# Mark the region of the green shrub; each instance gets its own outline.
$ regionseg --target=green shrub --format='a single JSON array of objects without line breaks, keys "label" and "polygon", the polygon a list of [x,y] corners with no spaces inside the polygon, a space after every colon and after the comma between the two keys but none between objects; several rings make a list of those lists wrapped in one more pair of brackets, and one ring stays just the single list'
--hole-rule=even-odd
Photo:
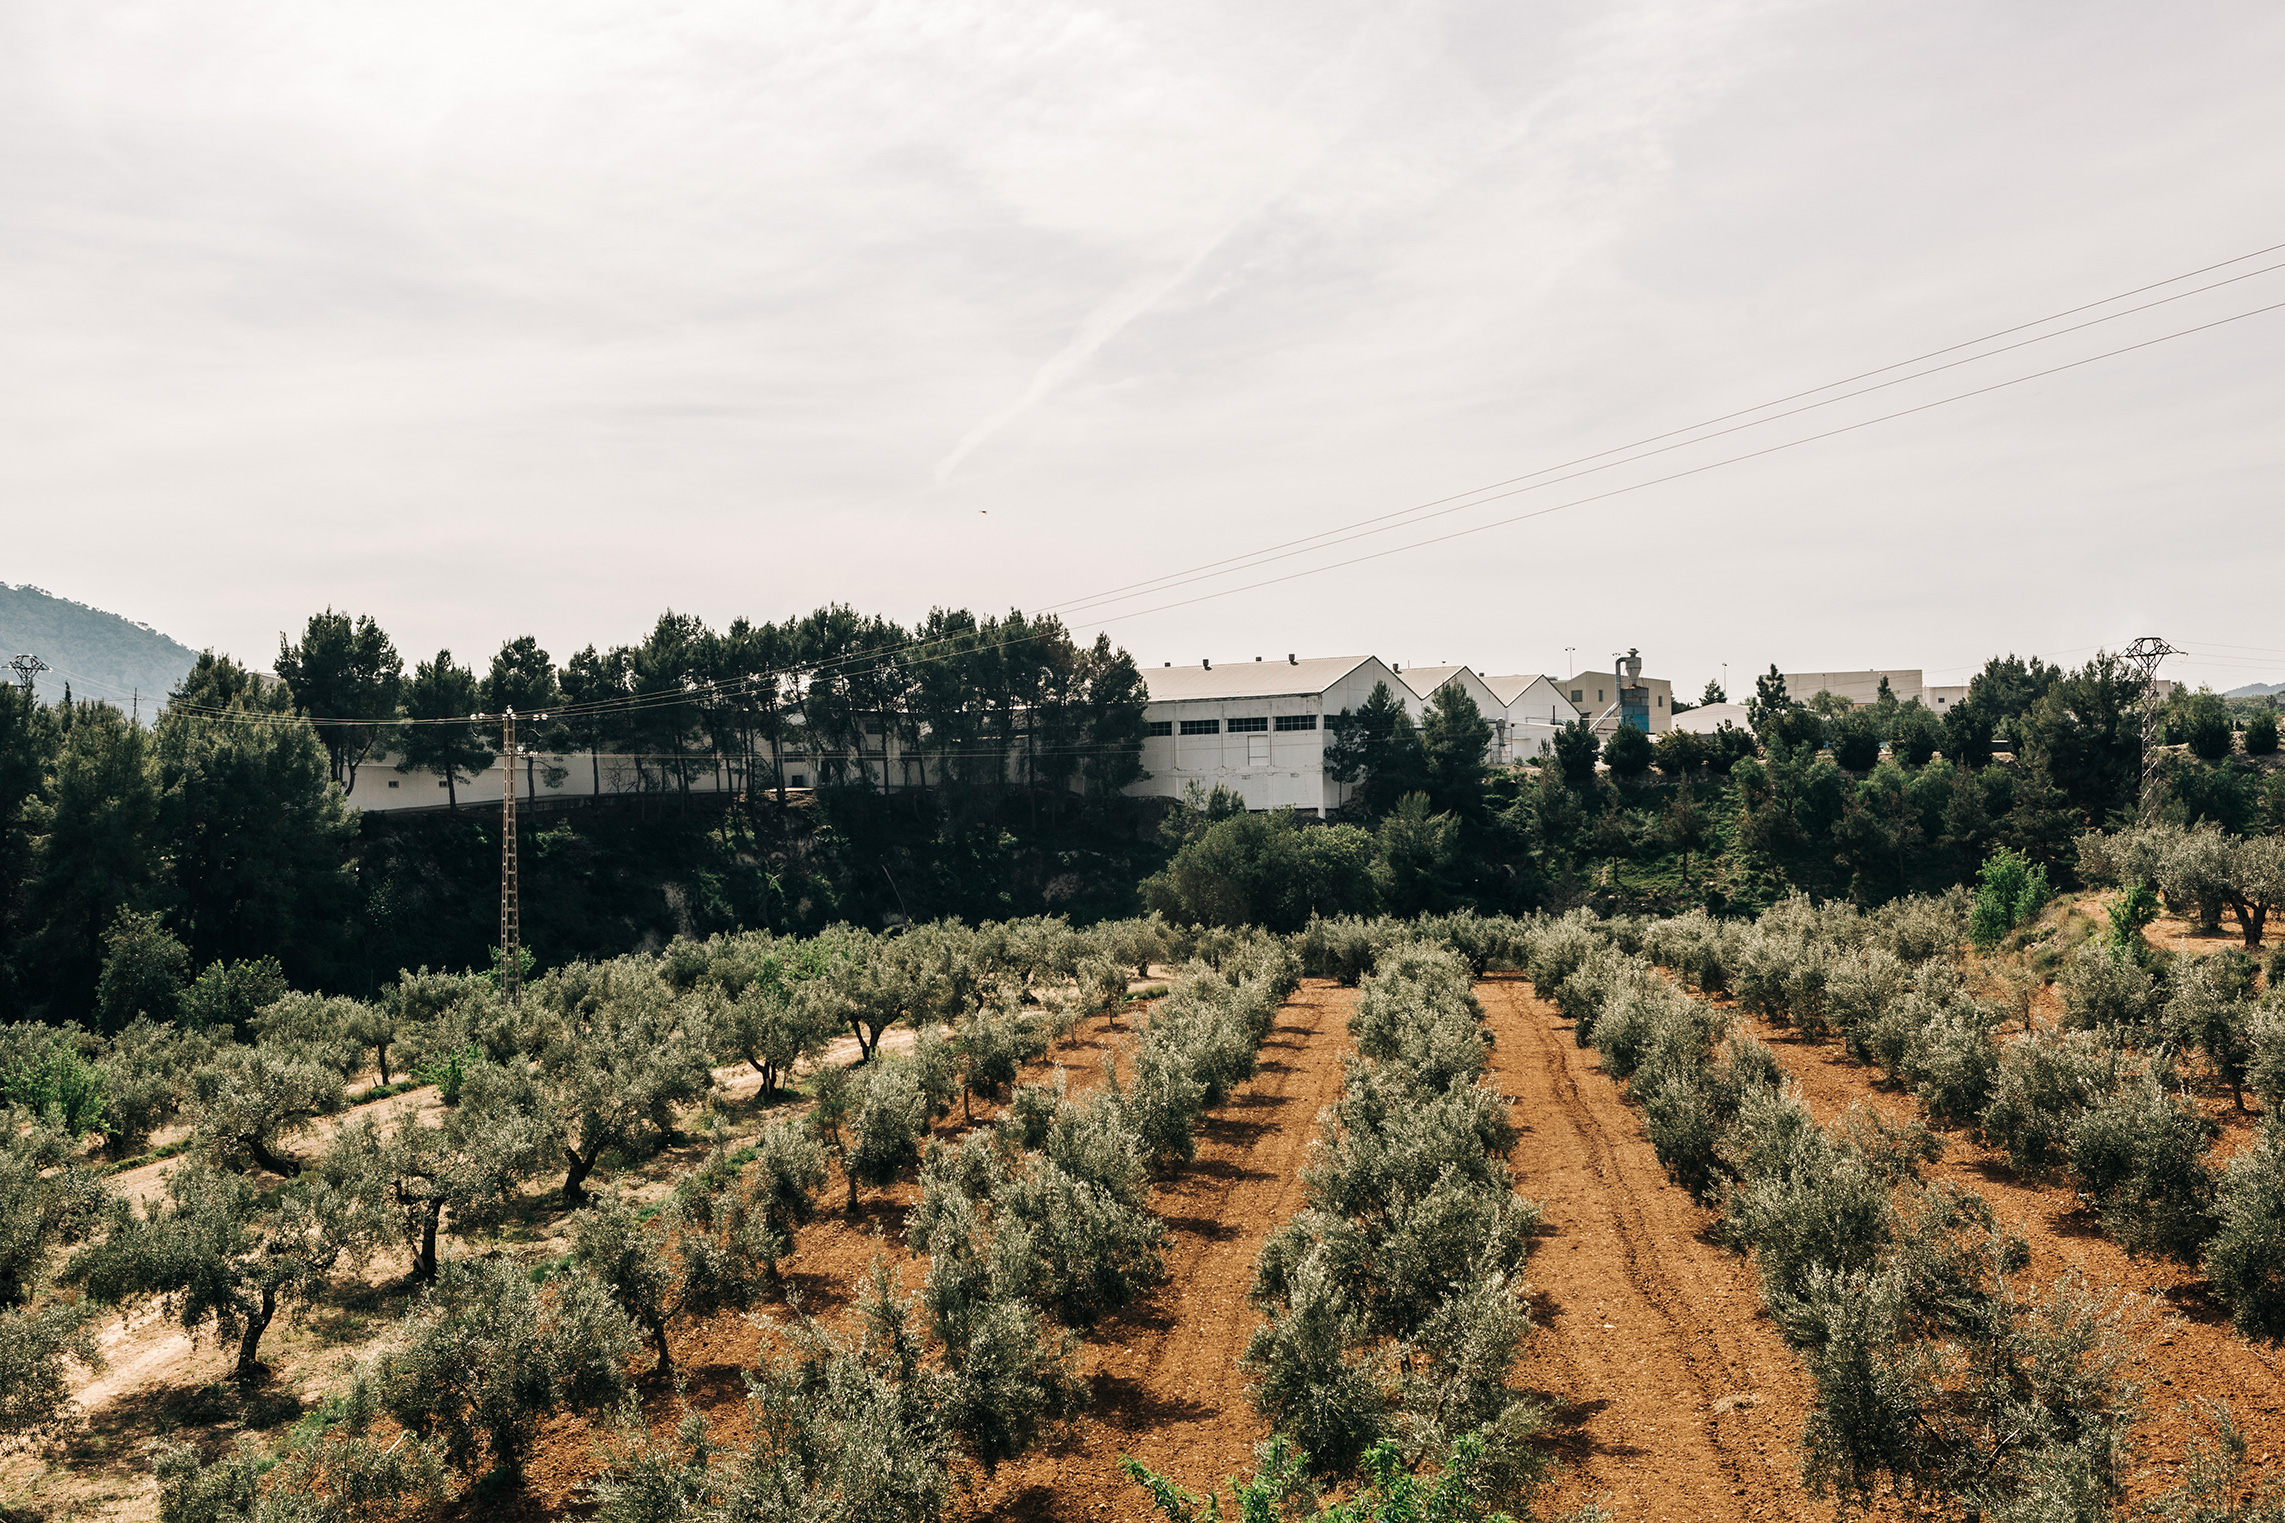
[{"label": "green shrub", "polygon": [[0,1072],[0,1103],[18,1106],[75,1139],[106,1126],[107,1074],[101,1066],[89,1063],[72,1045],[59,1037],[51,1039],[43,1050]]},{"label": "green shrub", "polygon": [[2012,930],[2035,920],[2051,896],[2045,870],[2011,849],[2003,847],[1993,853],[1980,870],[1969,923],[1969,935],[1979,949],[1991,950]]},{"label": "green shrub", "polygon": [[2274,711],[2262,710],[2254,713],[2248,721],[2242,733],[2243,748],[2249,755],[2264,756],[2276,754],[2279,745],[2277,720]]},{"label": "green shrub", "polygon": [[2285,1337],[2285,1132],[2274,1120],[2265,1122],[2258,1140],[2233,1157],[2223,1174],[2216,1197],[2216,1229],[2206,1249],[2205,1269],[2217,1295],[2230,1307],[2236,1328],[2247,1336],[2275,1340]]}]

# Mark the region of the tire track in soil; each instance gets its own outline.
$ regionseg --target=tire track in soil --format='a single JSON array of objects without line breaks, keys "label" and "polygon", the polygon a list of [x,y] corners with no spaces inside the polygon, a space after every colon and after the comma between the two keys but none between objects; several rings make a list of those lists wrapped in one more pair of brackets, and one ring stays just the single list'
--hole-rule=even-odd
[{"label": "tire track in soil", "polygon": [[[1963,1132],[1945,1130],[1945,1157],[1925,1170],[1927,1179],[1948,1181],[1985,1198],[2002,1225],[2024,1236],[2032,1252],[2022,1283],[2043,1287],[2075,1268],[2095,1285],[2117,1287],[2155,1298],[2180,1321],[2158,1336],[2147,1378],[2146,1415],[2134,1432],[2150,1464],[2178,1463],[2185,1444],[2198,1435],[2198,1425],[2179,1410],[2178,1399],[2227,1399],[2249,1444],[2248,1460],[2270,1475],[2285,1470],[2285,1350],[2238,1336],[2199,1268],[2156,1258],[2135,1259],[2102,1233],[2100,1218],[2084,1207],[2068,1184],[2029,1180],[2009,1167],[2004,1153],[1983,1147]],[[1914,1095],[1883,1082],[1877,1070],[1858,1063],[1837,1043],[1815,1043],[1718,1000],[1736,1025],[1769,1045],[1818,1122],[1830,1124],[1853,1103],[1864,1103],[1892,1122],[1927,1119]],[[2215,1162],[2249,1141],[2258,1120],[2225,1112]],[[2153,1477],[2130,1487],[2137,1494],[2173,1477]]]},{"label": "tire track in soil", "polygon": [[1544,1207],[1544,1234],[1531,1259],[1536,1331],[1526,1343],[1521,1378],[1556,1404],[1555,1451],[1572,1468],[1547,1500],[1548,1513],[1606,1494],[1619,1520],[1829,1519],[1833,1507],[1808,1495],[1799,1479],[1798,1439],[1810,1401],[1810,1381],[1762,1311],[1756,1272],[1710,1239],[1712,1215],[1666,1178],[1633,1110],[1553,1006],[1534,997],[1522,975],[1493,975],[1476,986],[1496,1040],[1491,1068],[1513,1100],[1522,1138],[1514,1155],[1521,1192]]},{"label": "tire track in soil", "polygon": [[1089,1331],[1079,1357],[1095,1403],[1073,1432],[980,1482],[966,1509],[972,1519],[1044,1521],[1155,1518],[1144,1494],[1118,1471],[1118,1458],[1128,1454],[1196,1491],[1252,1468],[1252,1448],[1268,1430],[1245,1396],[1246,1379],[1237,1362],[1259,1317],[1247,1299],[1256,1257],[1267,1235],[1303,1205],[1300,1173],[1320,1113],[1342,1090],[1348,1018],[1359,992],[1310,978],[1280,1009],[1263,1047],[1259,1074],[1202,1122],[1196,1157],[1154,1191],[1150,1207],[1168,1225],[1167,1279],[1147,1301]]}]

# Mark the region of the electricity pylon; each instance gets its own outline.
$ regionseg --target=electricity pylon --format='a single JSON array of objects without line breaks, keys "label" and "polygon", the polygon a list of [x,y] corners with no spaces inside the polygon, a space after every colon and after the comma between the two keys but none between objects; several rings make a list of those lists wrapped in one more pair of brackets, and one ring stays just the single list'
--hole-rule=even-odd
[{"label": "electricity pylon", "polygon": [[2166,656],[2179,653],[2160,637],[2146,636],[2136,639],[2121,655],[2142,684],[2141,780],[2138,817],[2146,824],[2157,808],[2158,740],[2161,709],[2157,694],[2156,670]]},{"label": "electricity pylon", "polygon": [[512,708],[502,716],[503,740],[501,755],[504,781],[502,825],[501,930],[502,992],[507,1003],[515,1005],[520,997],[520,915],[518,869],[518,834],[516,814],[515,762],[517,754],[516,717]]},{"label": "electricity pylon", "polygon": [[33,688],[36,672],[51,670],[40,658],[31,654],[18,654],[7,664],[17,675],[19,686],[27,690]]}]

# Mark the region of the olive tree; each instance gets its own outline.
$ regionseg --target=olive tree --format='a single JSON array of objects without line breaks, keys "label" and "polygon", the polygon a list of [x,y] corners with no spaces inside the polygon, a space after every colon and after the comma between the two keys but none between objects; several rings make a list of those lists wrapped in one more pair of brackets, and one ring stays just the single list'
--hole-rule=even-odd
[{"label": "olive tree", "polygon": [[2206,1249],[2205,1268],[2218,1296],[2230,1306],[2234,1323],[2242,1334],[2274,1341],[2285,1336],[2285,1132],[2273,1118],[2266,1121],[2257,1140],[2232,1158],[2222,1176],[2216,1205],[2217,1229]]},{"label": "olive tree", "polygon": [[266,1045],[222,1050],[191,1074],[190,1089],[196,1112],[192,1144],[211,1164],[238,1171],[253,1167],[290,1178],[301,1174],[305,1164],[285,1144],[319,1115],[340,1111],[347,1103],[339,1068]]},{"label": "olive tree", "polygon": [[101,1358],[92,1333],[92,1306],[44,1299],[56,1249],[80,1237],[101,1216],[107,1196],[97,1174],[82,1164],[69,1136],[35,1122],[23,1126],[15,1116],[0,1111],[0,1446],[52,1437],[69,1411],[69,1368],[100,1368]]},{"label": "olive tree", "polygon": [[747,1310],[759,1300],[782,1250],[767,1209],[738,1187],[736,1172],[719,1151],[697,1173],[685,1177],[660,1211],[649,1217],[616,1193],[579,1213],[572,1224],[572,1261],[604,1286],[628,1317],[650,1338],[660,1372],[674,1368],[668,1332],[673,1324],[727,1310]]},{"label": "olive tree", "polygon": [[235,1378],[244,1384],[260,1381],[259,1344],[280,1308],[309,1304],[327,1291],[333,1270],[345,1259],[359,1263],[379,1234],[375,1202],[311,1174],[267,1195],[245,1177],[193,1162],[169,1177],[167,1199],[140,1213],[120,1202],[106,1239],[73,1255],[65,1274],[98,1303],[119,1304],[158,1296],[187,1331],[211,1326],[219,1338],[237,1340]]},{"label": "olive tree", "polygon": [[533,990],[531,1003],[543,1009],[537,1066],[546,1112],[552,1120],[566,1171],[562,1194],[575,1206],[586,1202],[585,1181],[608,1153],[673,1135],[673,1108],[702,1096],[712,1086],[709,1040],[700,1006],[673,993],[650,959],[627,957],[607,963],[554,971]]},{"label": "olive tree", "polygon": [[446,1263],[404,1325],[401,1343],[380,1359],[374,1378],[382,1409],[409,1431],[438,1444],[447,1462],[466,1473],[486,1458],[496,1470],[516,1474],[542,1419],[555,1410],[591,1411],[616,1401],[627,1389],[626,1366],[640,1345],[640,1334],[603,1285],[587,1274],[560,1275],[543,1291],[519,1265],[503,1259],[467,1258]]},{"label": "olive tree", "polygon": [[327,1177],[349,1188],[365,1187],[384,1195],[396,1218],[396,1237],[412,1252],[411,1277],[416,1283],[432,1280],[439,1270],[438,1239],[448,1208],[453,1230],[463,1232],[495,1225],[513,1202],[518,1186],[545,1166],[551,1140],[535,1085],[524,1072],[480,1062],[473,1065],[462,1082],[460,1100],[430,1125],[416,1112],[402,1112],[392,1130],[366,1118],[339,1130],[323,1164]]}]

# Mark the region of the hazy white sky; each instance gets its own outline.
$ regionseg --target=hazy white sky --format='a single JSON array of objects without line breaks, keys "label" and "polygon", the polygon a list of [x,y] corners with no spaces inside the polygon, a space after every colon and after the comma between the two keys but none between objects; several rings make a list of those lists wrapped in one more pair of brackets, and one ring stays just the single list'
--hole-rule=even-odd
[{"label": "hazy white sky", "polygon": [[[2272,3],[1442,4],[871,4],[18,0],[0,10],[0,579],[37,584],[266,663],[282,630],[323,604],[376,614],[406,652],[479,655],[528,630],[554,651],[637,638],[661,608],[775,619],[836,599],[910,620],[934,604],[1040,609],[1544,468],[2285,241],[2285,12]],[[2152,631],[2205,655],[2169,670],[2220,685],[2283,677],[2285,310],[1893,422],[1363,564],[1171,608],[1231,579],[1073,612],[1150,662],[1367,651],[1400,661],[1548,671],[1634,644],[1680,686],[1755,669],[1921,665],[1938,681],[2003,648],[2071,658]],[[2284,270],[1833,407],[1234,578],[1245,583],[1558,504],[2285,300]]]}]

